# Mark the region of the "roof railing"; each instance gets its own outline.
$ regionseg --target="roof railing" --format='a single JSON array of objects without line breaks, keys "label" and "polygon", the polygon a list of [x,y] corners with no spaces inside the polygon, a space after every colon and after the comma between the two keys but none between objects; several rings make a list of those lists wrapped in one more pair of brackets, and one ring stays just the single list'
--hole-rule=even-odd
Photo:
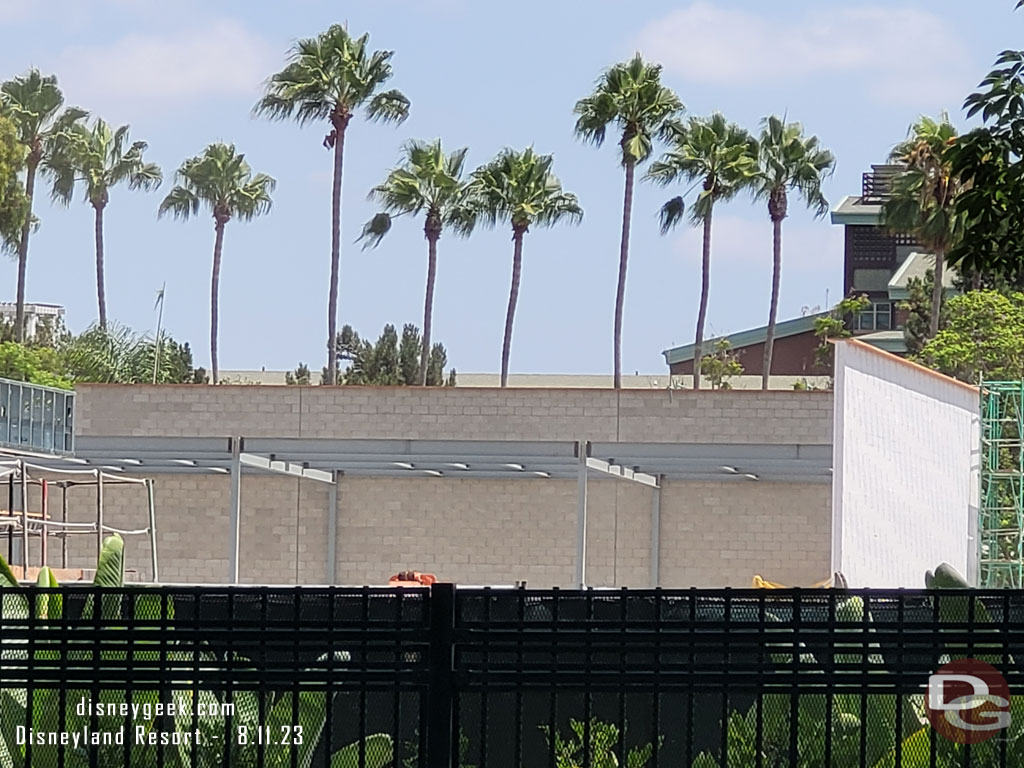
[{"label": "roof railing", "polygon": [[0,378],[0,447],[10,450],[58,455],[72,454],[74,447],[74,411],[75,393],[72,391]]}]

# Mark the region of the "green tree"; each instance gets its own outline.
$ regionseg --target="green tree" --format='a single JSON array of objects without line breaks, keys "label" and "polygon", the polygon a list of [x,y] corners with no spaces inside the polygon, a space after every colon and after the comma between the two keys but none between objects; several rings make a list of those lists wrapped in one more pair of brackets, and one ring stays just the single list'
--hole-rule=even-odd
[{"label": "green tree", "polygon": [[908,138],[893,149],[890,159],[906,167],[893,181],[891,197],[883,205],[883,221],[890,230],[912,234],[917,241],[934,255],[935,263],[929,332],[932,338],[938,331],[943,292],[943,272],[946,255],[956,244],[962,232],[962,218],[956,211],[957,199],[963,187],[946,156],[946,150],[956,141],[957,131],[944,113],[938,120],[923,116],[911,127]]},{"label": "green tree", "polygon": [[1024,378],[1024,293],[1007,294],[983,290],[952,297],[946,303],[943,328],[923,348],[917,358],[924,365],[971,384],[978,384],[979,379],[994,380],[1018,380]]},{"label": "green tree", "polygon": [[437,265],[437,244],[445,228],[467,237],[475,225],[475,211],[468,193],[468,185],[462,178],[467,149],[463,148],[446,155],[438,139],[432,142],[413,141],[404,146],[402,163],[390,172],[384,182],[371,191],[370,197],[381,204],[383,211],[377,214],[365,225],[360,239],[366,239],[366,246],[376,246],[390,229],[394,218],[404,215],[424,216],[424,235],[428,245],[428,263],[424,309],[422,348],[418,358],[418,384],[426,385],[431,347],[432,311]]},{"label": "green tree", "polygon": [[832,369],[834,365],[834,349],[830,341],[836,339],[849,338],[853,335],[851,329],[854,317],[860,312],[870,308],[871,303],[865,294],[856,296],[852,295],[843,299],[827,314],[816,319],[814,323],[814,334],[821,341],[815,352],[815,359],[819,365]]},{"label": "green tree", "polygon": [[773,272],[768,324],[764,352],[762,375],[762,390],[768,390],[772,361],[781,279],[782,257],[782,224],[788,213],[788,196],[790,190],[794,190],[818,218],[828,213],[828,203],[822,192],[822,181],[834,172],[835,159],[831,152],[821,147],[817,136],[805,137],[801,123],[788,123],[774,115],[764,119],[758,147],[758,169],[753,188],[756,199],[766,201],[770,220],[773,226]]},{"label": "green tree", "polygon": [[99,327],[107,328],[107,316],[104,271],[104,212],[109,201],[110,189],[122,183],[127,183],[129,189],[150,191],[158,188],[162,180],[161,170],[156,164],[143,161],[143,154],[148,145],[142,141],[129,142],[129,126],[123,125],[114,130],[102,119],[96,118],[91,128],[78,123],[57,137],[50,165],[53,177],[52,197],[66,206],[71,203],[76,183],[82,183],[85,199],[94,209],[94,227],[98,312]]},{"label": "green tree", "polygon": [[19,179],[20,172],[24,169],[26,153],[24,146],[20,143],[17,127],[8,119],[0,115],[0,251],[13,254],[17,254],[21,231],[28,218],[28,203]]},{"label": "green tree", "polygon": [[300,362],[294,372],[286,372],[285,376],[286,384],[291,385],[309,386],[311,383],[311,374],[307,365]]},{"label": "green tree", "polygon": [[552,172],[553,155],[537,155],[531,147],[521,152],[510,149],[503,150],[494,160],[474,171],[471,187],[481,220],[486,225],[492,227],[499,223],[511,224],[514,249],[511,286],[503,339],[500,383],[503,388],[507,385],[513,324],[520,284],[524,235],[533,227],[550,227],[562,222],[577,223],[582,220],[583,212],[575,195],[564,191],[559,180]]},{"label": "green tree", "polygon": [[340,259],[342,170],[346,132],[353,115],[361,108],[371,121],[402,123],[408,115],[410,101],[398,90],[381,90],[392,75],[392,51],[369,51],[369,35],[353,38],[344,26],[335,24],[316,37],[298,40],[291,49],[287,66],[270,78],[265,94],[254,109],[254,113],[273,119],[296,119],[301,125],[326,119],[332,128],[324,140],[324,146],[334,151],[332,199],[332,231],[331,272],[329,289],[327,346],[328,350],[327,384],[337,384],[336,331]]},{"label": "green tree", "polygon": [[[364,340],[348,325],[344,326],[337,339],[339,359],[347,360],[351,365],[340,380],[347,385],[399,386],[420,385],[420,353],[422,342],[419,330],[414,324],[405,324],[400,338],[394,326],[389,324],[385,326],[376,343]],[[455,386],[455,370],[445,379],[444,369],[447,363],[447,356],[443,344],[435,343],[431,348],[428,364],[427,386]]]},{"label": "green tree", "polygon": [[[713,211],[716,203],[730,200],[743,188],[752,183],[757,171],[758,144],[748,132],[716,112],[709,118],[692,117],[687,121],[670,121],[662,133],[671,146],[661,159],[652,164],[647,177],[663,187],[680,180],[702,188],[690,210],[692,222],[703,226],[701,295],[697,322],[694,355],[694,370],[699,372],[709,296],[712,224]],[[660,213],[662,234],[667,234],[682,220],[686,207],[684,196],[677,196],[663,205]],[[693,388],[700,389],[700,376],[694,375]]]},{"label": "green tree", "polygon": [[29,238],[33,223],[32,206],[37,171],[48,172],[56,137],[85,118],[88,113],[78,108],[70,107],[60,112],[65,100],[54,76],[42,76],[38,69],[31,69],[26,75],[13,78],[0,85],[0,98],[4,112],[17,126],[20,142],[27,150],[26,162],[25,195],[27,202],[27,214],[23,222],[18,245],[18,263],[16,325],[17,340],[24,340],[24,304]]},{"label": "green tree", "polygon": [[963,234],[949,254],[950,262],[958,266],[962,275],[971,275],[975,286],[995,287],[998,282],[1006,282],[1019,289],[1024,287],[1024,233],[1018,223],[1024,218],[1024,72],[1024,50],[1006,50],[999,54],[993,68],[979,85],[979,90],[967,97],[964,104],[968,119],[979,115],[985,125],[957,138],[944,155],[952,171],[962,182],[963,190],[956,202],[956,212],[963,217]]},{"label": "green tree", "polygon": [[208,146],[202,154],[186,160],[176,172],[176,184],[160,205],[159,215],[170,213],[175,218],[185,220],[199,212],[201,206],[210,210],[215,224],[215,238],[211,284],[211,379],[213,384],[218,383],[218,322],[219,284],[225,224],[234,217],[248,222],[256,216],[269,212],[272,202],[271,196],[276,184],[274,178],[262,173],[254,174],[242,153],[237,152],[234,145],[216,143]]},{"label": "green tree", "polygon": [[72,389],[71,380],[65,375],[60,358],[53,349],[44,347],[29,347],[14,341],[5,341],[0,344],[0,378],[65,389]]},{"label": "green tree", "polygon": [[613,336],[614,356],[614,388],[621,388],[621,359],[622,325],[633,199],[635,169],[652,155],[654,137],[663,131],[665,124],[683,111],[683,104],[672,90],[661,84],[662,66],[646,63],[638,52],[632,60],[614,65],[602,75],[591,95],[577,102],[574,113],[578,116],[575,131],[577,136],[598,146],[604,143],[609,125],[618,131],[621,160],[625,175],[625,184]]},{"label": "green tree", "polygon": [[709,380],[712,390],[731,389],[730,379],[743,374],[744,368],[740,361],[739,356],[727,339],[720,339],[715,343],[713,353],[704,357],[701,362],[701,374]]},{"label": "green tree", "polygon": [[[918,355],[930,338],[930,323],[934,277],[934,270],[927,270],[924,278],[911,278],[908,282],[908,299],[900,303],[899,308],[908,314],[904,324],[904,340],[908,356],[913,357]],[[942,326],[942,320],[940,316],[940,330]]]},{"label": "green tree", "polygon": [[160,359],[156,360],[156,345],[153,339],[136,333],[127,327],[111,322],[105,330],[96,324],[79,335],[63,341],[57,349],[63,374],[74,382],[91,382],[133,384],[153,382],[154,366],[157,362],[157,383],[191,383],[195,375],[189,343],[181,344],[162,334]]}]

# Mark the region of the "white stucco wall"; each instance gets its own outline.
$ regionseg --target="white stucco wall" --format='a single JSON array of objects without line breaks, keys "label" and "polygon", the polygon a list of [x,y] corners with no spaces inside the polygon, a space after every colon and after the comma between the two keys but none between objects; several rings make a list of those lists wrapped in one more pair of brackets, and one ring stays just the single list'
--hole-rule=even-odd
[{"label": "white stucco wall", "polygon": [[843,573],[852,587],[924,587],[924,572],[946,561],[973,582],[977,571],[977,522],[979,491],[979,394],[977,389],[850,339],[836,344],[833,510],[833,569]]}]

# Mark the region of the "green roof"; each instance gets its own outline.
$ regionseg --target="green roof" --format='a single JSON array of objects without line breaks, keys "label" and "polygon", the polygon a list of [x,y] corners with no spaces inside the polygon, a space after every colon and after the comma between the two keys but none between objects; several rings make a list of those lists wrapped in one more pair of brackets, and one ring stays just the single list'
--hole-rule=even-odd
[{"label": "green roof", "polygon": [[848,196],[842,199],[831,213],[831,220],[832,224],[856,225],[877,225],[881,224],[882,206],[877,204],[863,204],[861,197]]},{"label": "green roof", "polygon": [[[765,342],[767,337],[767,325],[757,328],[740,332],[730,335],[706,340],[703,345],[705,352],[723,338],[729,342],[734,349],[746,347]],[[776,340],[787,337],[813,331],[816,319],[826,316],[829,312],[820,312],[781,322],[776,324],[775,335]],[[677,347],[662,351],[668,365],[694,360],[694,344]]]}]

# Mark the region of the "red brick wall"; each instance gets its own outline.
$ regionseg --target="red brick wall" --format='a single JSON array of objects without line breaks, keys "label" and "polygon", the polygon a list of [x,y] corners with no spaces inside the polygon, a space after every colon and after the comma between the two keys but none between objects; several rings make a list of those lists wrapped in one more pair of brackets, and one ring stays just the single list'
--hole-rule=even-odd
[{"label": "red brick wall", "polygon": [[[829,368],[817,365],[815,361],[815,352],[821,342],[811,330],[803,333],[776,339],[773,350],[772,374],[784,376],[823,376],[832,374]],[[761,375],[763,366],[764,343],[758,343],[735,349],[747,375]],[[669,370],[673,374],[684,375],[693,373],[693,360],[671,365]],[[712,351],[712,344],[705,343],[705,353]]]}]

